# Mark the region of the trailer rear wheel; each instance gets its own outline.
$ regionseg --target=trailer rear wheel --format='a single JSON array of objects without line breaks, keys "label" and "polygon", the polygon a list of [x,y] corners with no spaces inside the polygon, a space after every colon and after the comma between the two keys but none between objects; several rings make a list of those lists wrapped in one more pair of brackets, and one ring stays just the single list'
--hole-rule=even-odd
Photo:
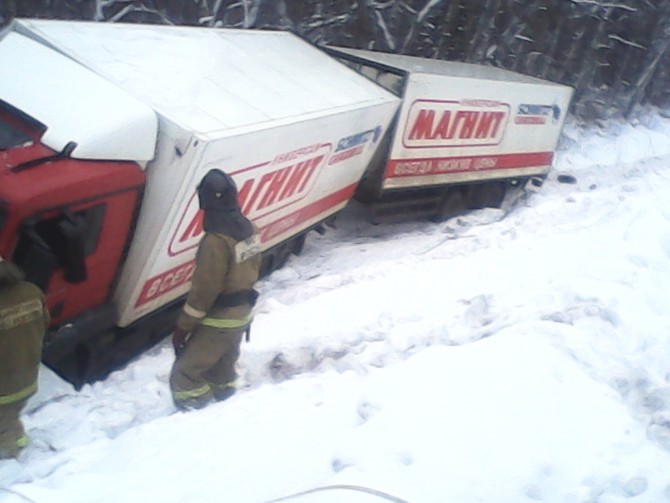
[{"label": "trailer rear wheel", "polygon": [[260,277],[264,277],[270,274],[274,271],[284,266],[291,254],[298,255],[303,251],[306,238],[306,233],[303,233],[287,241],[276,246],[264,254],[261,268]]},{"label": "trailer rear wheel", "polygon": [[55,359],[44,357],[44,363],[48,366],[64,379],[69,382],[78,390],[85,384],[105,377],[109,372],[110,363],[105,361],[105,350],[110,343],[110,339],[114,339],[114,334],[110,332],[77,343],[67,354]]},{"label": "trailer rear wheel", "polygon": [[462,187],[454,187],[447,190],[437,207],[435,214],[432,216],[431,220],[435,222],[442,222],[462,214],[466,209],[466,200],[465,189]]},{"label": "trailer rear wheel", "polygon": [[502,181],[500,182],[489,182],[473,185],[467,187],[466,203],[468,209],[500,208],[506,193],[508,182]]}]

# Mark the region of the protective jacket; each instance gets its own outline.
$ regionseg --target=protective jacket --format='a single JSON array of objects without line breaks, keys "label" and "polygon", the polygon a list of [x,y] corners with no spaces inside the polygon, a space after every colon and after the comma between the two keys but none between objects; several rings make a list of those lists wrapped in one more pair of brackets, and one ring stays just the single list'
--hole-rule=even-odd
[{"label": "protective jacket", "polygon": [[189,295],[177,323],[178,328],[190,333],[199,325],[225,329],[245,329],[250,323],[253,303],[255,299],[253,287],[258,278],[261,264],[260,246],[257,234],[253,234],[245,240],[239,241],[228,235],[208,232],[202,239],[197,253],[195,270]]},{"label": "protective jacket", "polygon": [[3,281],[1,268],[9,265],[4,261],[0,265],[0,405],[7,405],[24,400],[36,391],[38,372],[44,334],[50,320],[44,295],[38,287],[25,281],[11,282]]}]

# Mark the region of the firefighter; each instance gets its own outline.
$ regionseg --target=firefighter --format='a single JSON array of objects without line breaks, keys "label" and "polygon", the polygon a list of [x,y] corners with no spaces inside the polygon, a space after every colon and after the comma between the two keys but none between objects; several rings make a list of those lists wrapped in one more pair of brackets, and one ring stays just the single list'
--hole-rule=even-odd
[{"label": "firefighter", "polygon": [[178,319],[172,338],[176,356],[170,377],[170,384],[173,400],[178,409],[185,410],[203,407],[213,400],[224,400],[234,393],[237,376],[235,366],[240,354],[240,346],[243,335],[248,334],[257,293],[253,288],[259,276],[261,262],[259,238],[253,225],[242,213],[237,200],[237,188],[232,178],[219,169],[212,169],[204,176],[198,187],[199,206],[204,212],[204,235],[198,247],[191,289]]},{"label": "firefighter", "polygon": [[23,280],[23,275],[16,265],[0,257],[0,460],[16,457],[28,441],[20,418],[20,414],[29,397],[36,392],[43,340],[50,318],[44,295],[37,286]]}]

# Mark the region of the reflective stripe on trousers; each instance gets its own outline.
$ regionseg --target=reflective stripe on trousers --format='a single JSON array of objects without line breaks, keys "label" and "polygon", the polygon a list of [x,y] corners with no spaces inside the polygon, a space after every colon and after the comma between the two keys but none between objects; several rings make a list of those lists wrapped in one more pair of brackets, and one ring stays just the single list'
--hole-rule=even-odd
[{"label": "reflective stripe on trousers", "polygon": [[232,329],[241,328],[249,324],[253,320],[253,315],[250,313],[249,315],[243,318],[235,319],[226,319],[220,318],[206,317],[201,320],[201,325],[214,328],[227,329]]},{"label": "reflective stripe on trousers", "polygon": [[37,380],[30,385],[24,388],[13,394],[5,395],[0,396],[0,405],[5,405],[16,402],[20,401],[27,398],[33,394],[37,391],[38,385]]},{"label": "reflective stripe on trousers", "polygon": [[214,389],[219,390],[224,390],[230,388],[235,388],[236,386],[235,381],[223,384],[212,384],[208,383],[198,388],[192,390],[182,391],[177,391],[173,392],[173,399],[183,401],[191,399],[196,399],[201,397],[205,395]]}]

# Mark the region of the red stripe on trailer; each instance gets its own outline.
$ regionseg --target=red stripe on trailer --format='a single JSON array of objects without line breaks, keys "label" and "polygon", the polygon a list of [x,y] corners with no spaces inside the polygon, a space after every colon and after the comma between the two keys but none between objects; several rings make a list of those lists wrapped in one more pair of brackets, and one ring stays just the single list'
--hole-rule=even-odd
[{"label": "red stripe on trailer", "polygon": [[264,243],[283,233],[288,231],[338,205],[348,201],[352,198],[357,184],[353,184],[301,208],[275,221],[260,228],[261,241]]},{"label": "red stripe on trailer", "polygon": [[488,171],[545,166],[550,166],[553,158],[553,152],[534,152],[530,153],[522,153],[495,155],[414,158],[406,159],[394,159],[387,162],[386,178],[396,178],[431,175],[470,172]]}]

